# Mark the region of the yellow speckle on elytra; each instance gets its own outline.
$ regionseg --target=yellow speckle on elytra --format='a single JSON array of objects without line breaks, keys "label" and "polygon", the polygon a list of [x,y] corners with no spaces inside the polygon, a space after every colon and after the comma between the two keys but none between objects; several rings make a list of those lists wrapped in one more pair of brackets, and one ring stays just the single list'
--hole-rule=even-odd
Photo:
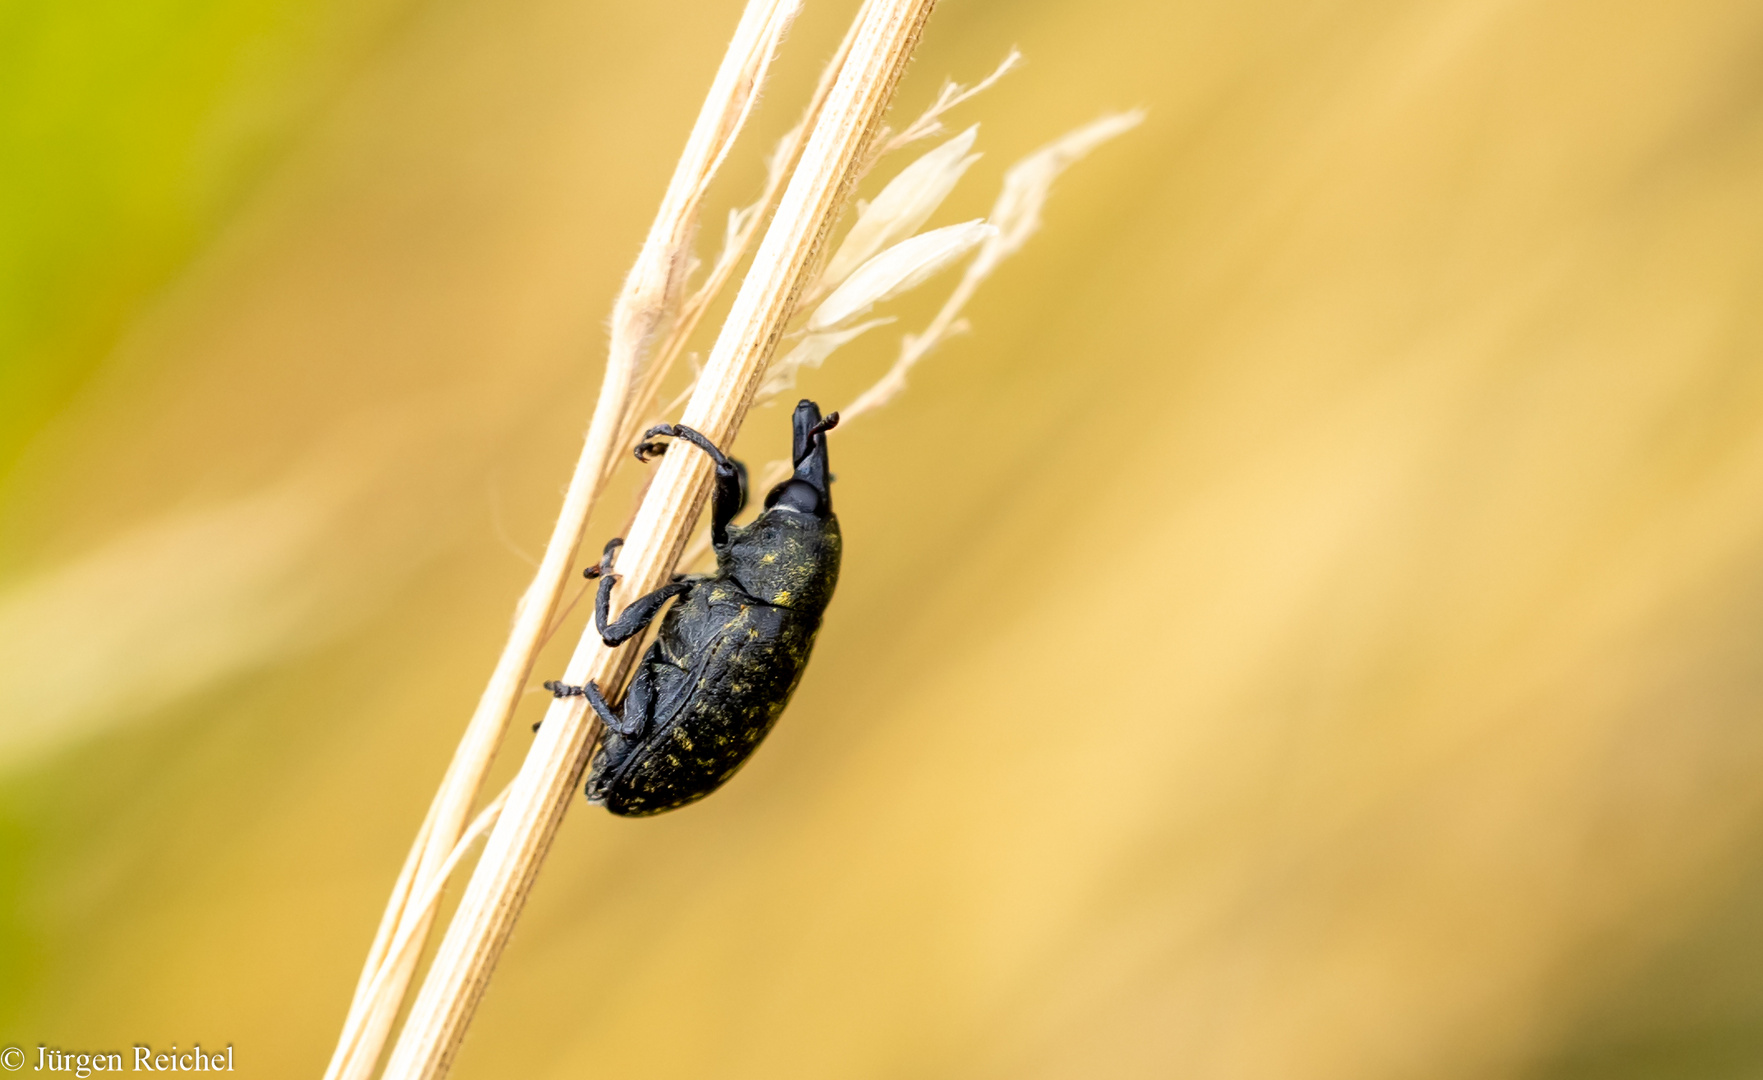
[{"label": "yellow speckle on elytra", "polygon": [[781,590],[774,595],[772,602],[776,604],[787,604],[791,598],[791,592],[787,590]]},{"label": "yellow speckle on elytra", "polygon": [[689,736],[683,728],[674,728],[674,738],[685,750],[689,751],[693,749],[693,744]]},{"label": "yellow speckle on elytra", "polygon": [[771,564],[775,562],[777,558],[777,553],[772,552],[764,555],[760,561],[764,564]]}]

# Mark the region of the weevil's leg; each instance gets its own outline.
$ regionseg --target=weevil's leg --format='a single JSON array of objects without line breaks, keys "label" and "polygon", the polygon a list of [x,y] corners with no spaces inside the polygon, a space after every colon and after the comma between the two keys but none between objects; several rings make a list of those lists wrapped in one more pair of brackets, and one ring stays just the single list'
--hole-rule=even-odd
[{"label": "weevil's leg", "polygon": [[[583,689],[589,703],[604,724],[613,731],[627,738],[637,736],[643,726],[643,720],[640,712],[629,722],[612,708],[602,695],[596,683],[590,680]],[[627,714],[633,712],[627,700],[626,710]]]},{"label": "weevil's leg", "polygon": [[717,463],[712,509],[711,536],[713,547],[720,552],[728,545],[727,528],[732,521],[744,508],[747,501],[747,470],[743,463],[734,459],[726,459]]},{"label": "weevil's leg", "polygon": [[[543,689],[552,692],[555,697],[560,698],[572,696],[582,696],[585,692],[585,687],[566,684],[557,679],[542,683]],[[532,724],[532,731],[536,733],[540,728],[543,721],[541,720]]]},{"label": "weevil's leg", "polygon": [[[657,436],[667,436],[686,440],[707,453],[715,464],[715,486],[712,509],[712,544],[719,550],[727,545],[727,527],[747,504],[747,470],[742,463],[726,455],[705,436],[689,426],[663,424],[654,426],[644,433],[643,439],[650,440]],[[645,441],[636,448],[637,458],[644,461],[662,451],[666,444]]]},{"label": "weevil's leg", "polygon": [[[543,689],[552,692],[555,697],[569,696],[573,692],[579,691],[580,688],[571,687],[558,680],[553,680],[542,683]],[[542,719],[531,724],[531,729],[535,734],[542,725]]]},{"label": "weevil's leg", "polygon": [[606,544],[601,562],[583,570],[584,577],[590,580],[611,574],[615,554],[622,547],[624,540],[620,537],[614,537]]},{"label": "weevil's leg", "polygon": [[610,619],[609,607],[612,588],[619,579],[617,575],[602,573],[596,595],[595,608],[595,618],[596,628],[603,631]]},{"label": "weevil's leg", "polygon": [[[726,517],[731,520],[745,509],[749,499],[749,478],[747,468],[741,460],[730,458],[737,474],[732,507]],[[719,497],[724,473],[719,469],[717,476]]]},{"label": "weevil's leg", "polygon": [[[683,439],[691,443],[709,455],[720,469],[731,466],[733,462],[710,440],[700,432],[687,425],[660,424],[648,429],[643,436],[646,441],[657,436],[665,436]],[[646,442],[638,447],[640,457],[645,453],[652,455],[665,448],[666,444]]]},{"label": "weevil's leg", "polygon": [[[616,713],[602,695],[593,679],[582,685],[573,685],[554,680],[543,683],[543,688],[550,691],[558,698],[584,696],[605,725],[622,736],[628,737],[637,733],[643,725],[643,710],[639,709],[634,720],[628,723]],[[541,724],[535,723],[532,730],[537,731]]]},{"label": "weevil's leg", "polygon": [[617,646],[642,632],[666,601],[690,589],[692,582],[671,582],[632,602],[615,621],[610,621],[610,593],[619,576],[610,574],[602,576],[596,599],[595,612],[595,625],[607,646]]},{"label": "weevil's leg", "polygon": [[655,703],[655,695],[653,679],[645,674],[645,668],[640,668],[626,691],[621,710],[626,730],[621,729],[619,733],[627,738],[641,739],[650,731]]}]

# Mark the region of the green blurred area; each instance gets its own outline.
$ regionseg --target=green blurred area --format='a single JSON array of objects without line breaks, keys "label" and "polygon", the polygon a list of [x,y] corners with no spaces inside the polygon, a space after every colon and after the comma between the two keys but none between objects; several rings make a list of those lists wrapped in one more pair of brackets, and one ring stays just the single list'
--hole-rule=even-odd
[{"label": "green blurred area", "polygon": [[[79,390],[124,332],[229,217],[247,191],[366,53],[400,5],[394,2],[339,4],[324,0],[96,0],[77,3],[7,0],[0,5],[0,477],[6,476],[29,441]],[[47,954],[33,935],[24,902],[28,875],[41,866],[45,848],[75,842],[26,809],[37,802],[12,789],[0,835],[0,1015],[14,1015],[33,986]]]},{"label": "green blurred area", "polygon": [[0,285],[0,476],[35,431],[72,396],[129,323],[236,207],[241,196],[399,6],[395,0],[340,5],[330,0],[6,0],[0,7]]},{"label": "green blurred area", "polygon": [[[899,401],[834,433],[847,569],[798,699],[748,768],[702,806],[640,823],[572,807],[464,1049],[456,1075],[701,1077],[1740,1078],[1763,1072],[1763,365],[1763,15],[1747,0],[1654,7],[1465,0],[1064,4],[950,0],[934,15],[899,112],[1022,47],[1029,63],[952,120],[981,123],[981,160],[932,226],[985,214],[1010,163],[1100,112],[1145,106],[1147,123],[1075,166],[1054,190],[1043,231],[979,293],[969,332],[929,357]],[[5,462],[30,438],[0,501],[0,1046],[236,1045],[246,1076],[313,1076],[323,1069],[384,898],[532,571],[598,386],[605,311],[643,234],[739,7],[735,2],[382,4],[41,5],[4,16],[5,202]],[[752,188],[854,6],[809,4],[715,195],[702,249]],[[951,282],[939,278],[800,387],[835,409],[867,387]],[[756,408],[736,450],[755,466],[784,452],[788,410]],[[621,526],[641,474],[630,461],[589,534],[594,547]],[[518,763],[545,695],[531,692],[507,740],[496,784]],[[558,673],[585,615],[576,610],[534,680]]]}]

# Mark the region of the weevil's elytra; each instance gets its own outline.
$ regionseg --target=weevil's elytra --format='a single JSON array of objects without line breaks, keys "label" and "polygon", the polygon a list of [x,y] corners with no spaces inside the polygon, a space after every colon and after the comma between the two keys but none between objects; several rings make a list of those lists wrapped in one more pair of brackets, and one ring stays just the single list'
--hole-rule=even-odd
[{"label": "weevil's elytra", "polygon": [[[800,680],[838,576],[842,537],[832,508],[825,432],[837,424],[836,412],[822,420],[817,404],[803,399],[793,415],[793,474],[767,494],[764,511],[747,527],[730,524],[746,503],[745,469],[698,432],[682,425],[661,425],[644,434],[645,441],[666,435],[709,453],[716,465],[711,534],[718,564],[714,576],[683,577],[631,603],[614,622],[609,613],[613,557],[622,540],[609,542],[601,565],[588,573],[601,575],[595,610],[596,627],[610,646],[640,634],[669,599],[677,598],[639,664],[619,713],[607,703],[594,683],[579,687],[545,683],[558,696],[583,694],[607,729],[586,781],[587,798],[618,815],[653,815],[703,798],[732,776],[776,722]],[[680,443],[643,442],[636,451],[642,461]]]}]

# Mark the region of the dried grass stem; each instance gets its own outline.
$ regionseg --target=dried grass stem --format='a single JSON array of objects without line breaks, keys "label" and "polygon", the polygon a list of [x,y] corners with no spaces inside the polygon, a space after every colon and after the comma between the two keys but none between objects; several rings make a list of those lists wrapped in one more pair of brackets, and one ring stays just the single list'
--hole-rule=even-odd
[{"label": "dried grass stem", "polygon": [[396,949],[393,943],[425,940],[433,914],[433,904],[412,904],[413,897],[438,892],[484,778],[528,680],[537,655],[553,627],[587,522],[618,454],[632,395],[655,341],[675,320],[703,195],[750,112],[781,38],[799,9],[801,0],[751,0],[744,12],[673,175],[659,211],[614,307],[607,364],[591,425],[540,567],[517,607],[511,632],[396,882],[362,972],[341,1037],[326,1073],[326,1080],[364,1080],[373,1073],[421,953],[421,948]]},{"label": "dried grass stem", "polygon": [[[756,390],[805,278],[880,122],[935,0],[868,0],[859,16],[846,59],[823,106],[685,412],[684,421],[724,446],[732,439]],[[581,698],[555,699],[516,780],[386,1067],[387,1080],[432,1080],[445,1074],[565,810],[572,800],[598,730]],[[665,454],[626,538],[617,569],[623,577],[614,596],[619,607],[667,580],[708,493],[711,468],[702,454]],[[609,649],[590,629],[565,669],[564,680],[577,684],[592,679],[607,687],[619,685],[634,648]]]}]

